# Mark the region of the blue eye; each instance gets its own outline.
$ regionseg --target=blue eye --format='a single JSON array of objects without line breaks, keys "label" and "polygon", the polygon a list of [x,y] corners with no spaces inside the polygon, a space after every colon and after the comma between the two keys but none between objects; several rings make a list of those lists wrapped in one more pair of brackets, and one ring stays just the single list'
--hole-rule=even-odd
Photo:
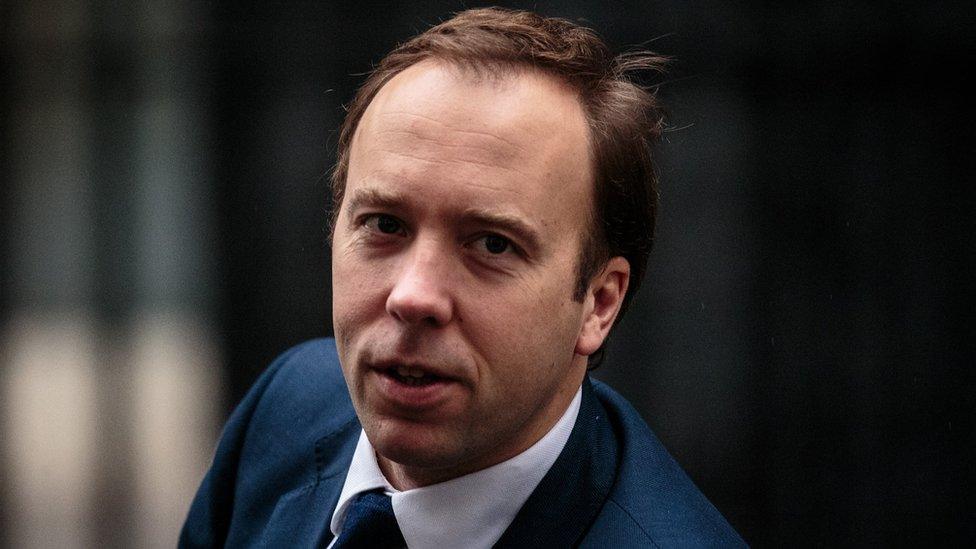
[{"label": "blue eye", "polygon": [[488,235],[483,238],[485,249],[492,254],[501,254],[508,250],[511,246],[509,240],[499,235]]}]

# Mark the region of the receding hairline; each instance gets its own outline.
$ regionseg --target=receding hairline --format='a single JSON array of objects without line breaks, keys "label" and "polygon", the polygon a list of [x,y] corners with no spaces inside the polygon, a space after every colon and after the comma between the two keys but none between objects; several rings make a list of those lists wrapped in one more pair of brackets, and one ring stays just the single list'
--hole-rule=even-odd
[{"label": "receding hairline", "polygon": [[[595,126],[579,89],[556,72],[526,63],[509,62],[505,60],[486,62],[471,60],[467,62],[461,62],[455,59],[431,55],[403,68],[390,76],[376,91],[365,106],[357,120],[345,154],[346,169],[341,184],[344,188],[348,183],[348,166],[364,121],[374,109],[378,98],[390,92],[389,85],[406,73],[423,68],[444,70],[457,79],[477,84],[488,83],[503,89],[510,86],[521,76],[527,76],[552,85],[552,91],[570,99],[582,123],[583,144],[587,157],[587,176],[589,183],[591,201],[595,201],[596,169],[597,164]],[[337,210],[341,203],[333,205]],[[591,217],[595,212],[587,212]],[[487,67],[489,63],[496,67]]]},{"label": "receding hairline", "polygon": [[500,89],[510,87],[520,76],[526,76],[551,85],[552,91],[563,94],[570,99],[582,118],[590,175],[592,179],[596,160],[595,155],[595,142],[593,134],[595,129],[580,89],[557,72],[523,62],[512,62],[504,60],[462,60],[432,55],[403,68],[390,76],[375,92],[356,121],[354,129],[347,153],[351,155],[356,138],[359,134],[363,121],[373,109],[379,97],[389,93],[389,85],[405,74],[423,69],[442,70],[459,80],[481,85],[488,84]]}]

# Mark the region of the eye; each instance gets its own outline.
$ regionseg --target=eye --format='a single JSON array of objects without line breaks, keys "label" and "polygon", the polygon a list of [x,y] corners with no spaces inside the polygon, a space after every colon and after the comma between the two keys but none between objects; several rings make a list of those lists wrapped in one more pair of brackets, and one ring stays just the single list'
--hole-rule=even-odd
[{"label": "eye", "polygon": [[399,220],[392,216],[384,214],[369,215],[363,223],[366,228],[384,234],[397,234],[404,232],[403,223]]},{"label": "eye", "polygon": [[493,255],[500,255],[513,248],[512,243],[507,238],[494,234],[489,234],[479,239],[487,252]]}]

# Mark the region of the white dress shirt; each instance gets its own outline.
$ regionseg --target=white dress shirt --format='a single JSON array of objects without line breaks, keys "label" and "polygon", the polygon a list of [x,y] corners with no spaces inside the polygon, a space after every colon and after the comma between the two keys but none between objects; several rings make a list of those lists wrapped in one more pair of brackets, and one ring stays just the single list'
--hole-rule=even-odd
[{"label": "white dress shirt", "polygon": [[488,468],[440,483],[401,492],[392,487],[379,468],[374,451],[364,432],[360,436],[330,526],[337,539],[342,529],[348,507],[353,497],[362,492],[381,488],[392,497],[392,507],[404,539],[410,549],[489,548],[499,540],[525,502],[551,467],[567,442],[579,412],[582,392],[580,388],[556,425],[534,445],[512,458]]}]

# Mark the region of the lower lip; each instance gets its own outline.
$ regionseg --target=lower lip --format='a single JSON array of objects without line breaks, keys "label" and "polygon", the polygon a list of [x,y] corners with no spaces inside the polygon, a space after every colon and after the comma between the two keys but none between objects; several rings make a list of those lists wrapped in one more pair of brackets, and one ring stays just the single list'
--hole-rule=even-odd
[{"label": "lower lip", "polygon": [[411,385],[401,382],[379,370],[371,370],[371,374],[375,379],[382,397],[397,407],[414,411],[424,411],[436,407],[447,399],[451,390],[459,384],[455,381],[443,378],[425,384]]}]

